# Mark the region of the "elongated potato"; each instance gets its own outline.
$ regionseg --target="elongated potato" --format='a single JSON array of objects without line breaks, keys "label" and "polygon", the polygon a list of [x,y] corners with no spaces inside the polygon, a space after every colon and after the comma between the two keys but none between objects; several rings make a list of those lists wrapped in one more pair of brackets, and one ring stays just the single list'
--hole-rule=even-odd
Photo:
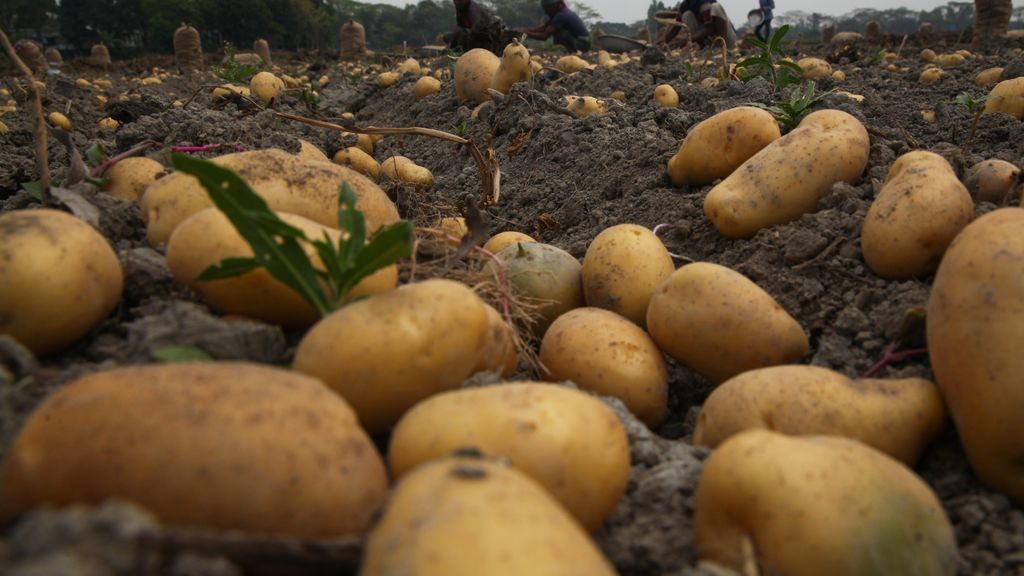
[{"label": "elongated potato", "polygon": [[946,419],[944,405],[938,389],[932,382],[919,378],[890,380],[874,379],[854,380],[826,368],[794,365],[771,367],[745,372],[730,379],[714,390],[702,407],[694,433],[693,444],[716,448],[729,438],[745,430],[759,428],[791,435],[834,435],[858,440],[910,466],[914,465],[924,450],[942,429]]},{"label": "elongated potato", "polygon": [[389,158],[383,161],[380,166],[380,174],[388,180],[407,183],[422,188],[428,188],[432,186],[434,181],[433,176],[429,169],[418,165],[410,159],[403,156],[397,155]]},{"label": "elongated potato", "polygon": [[508,458],[514,467],[531,477],[547,490],[588,530],[597,530],[625,493],[630,471],[629,446],[625,430],[615,413],[601,401],[585,393],[567,387],[535,382],[518,382],[449,392],[427,399],[413,407],[399,422],[392,435],[388,451],[388,462],[393,475],[397,480],[425,462],[441,458],[460,448],[475,448],[488,456]]},{"label": "elongated potato", "polygon": [[706,461],[697,489],[694,523],[695,544],[699,557],[741,572],[796,576],[898,574],[929,576],[951,576],[956,573],[957,549],[953,529],[937,497],[925,483],[901,463],[857,441],[831,436],[790,437],[760,429],[740,433],[723,443]]},{"label": "elongated potato", "polygon": [[815,209],[820,199],[839,181],[852,183],[858,180],[868,161],[870,143],[866,129],[856,118],[839,110],[822,110],[808,115],[796,129],[768,145],[748,160],[708,193],[704,205],[705,214],[723,235],[733,238],[746,238],[767,227],[792,221]]},{"label": "elongated potato", "polygon": [[492,86],[498,69],[500,65],[500,59],[494,54],[488,50],[480,48],[474,48],[461,56],[456,63],[455,72],[455,86],[458,99],[464,102],[478,103],[491,100],[487,90]]},{"label": "elongated potato", "polygon": [[334,156],[333,161],[338,164],[352,167],[353,169],[375,181],[379,179],[380,173],[380,166],[375,159],[360,148],[353,146],[339,150]]},{"label": "elongated potato", "polygon": [[486,306],[469,287],[453,281],[436,279],[408,285],[346,306],[321,320],[302,339],[296,351],[293,367],[297,371],[318,377],[349,402],[368,431],[373,434],[385,432],[411,407],[424,398],[456,387],[474,373],[482,351],[488,342],[489,321]]},{"label": "elongated potato", "polygon": [[591,576],[615,576],[615,571],[583,529],[541,486],[517,470],[479,459],[452,458],[424,464],[399,482],[387,504],[383,515],[368,536],[360,576],[391,576],[399,574],[411,576],[564,576],[572,574]]},{"label": "elongated potato", "polygon": [[669,161],[668,170],[673,184],[677,186],[702,186],[727,176],[770,143],[781,137],[778,123],[772,115],[764,110],[748,106],[742,106],[721,112],[697,124],[685,138],[678,151]]},{"label": "elongated potato", "polygon": [[912,151],[900,157],[892,164],[881,191],[868,210],[861,233],[861,245],[865,260],[871,269],[881,277],[893,279],[908,279],[933,272],[950,242],[973,218],[974,205],[969,194],[944,157],[928,151]]},{"label": "elongated potato", "polygon": [[567,74],[572,74],[587,68],[589,64],[587,61],[575,55],[567,55],[559,58],[555,64],[555,68]]},{"label": "elongated potato", "polygon": [[660,286],[651,299],[647,314],[647,325],[651,336],[661,349],[680,362],[717,384],[748,370],[794,362],[809,352],[808,339],[800,325],[763,290],[744,276],[726,267],[710,263],[694,263],[679,268]]},{"label": "elongated potato", "polygon": [[530,55],[528,49],[515,38],[504,49],[500,63],[493,79],[492,88],[504,94],[508,94],[514,84],[520,82],[531,83],[533,74],[530,64]]},{"label": "elongated potato", "polygon": [[[381,227],[399,221],[397,209],[384,192],[373,182],[353,170],[327,162],[312,162],[303,160],[276,148],[223,155],[214,159],[215,163],[235,171],[266,201],[272,210],[296,214],[330,227],[337,227],[338,195],[342,182],[347,182],[358,195],[357,208],[364,213],[368,232],[372,234]],[[213,205],[206,192],[197,179],[184,173],[176,173],[158,180],[148,187],[140,203],[147,225],[147,237],[153,246],[165,243],[177,225],[196,212]]]},{"label": "elongated potato", "polygon": [[588,248],[582,264],[582,278],[584,295],[587,305],[611,310],[641,326],[646,326],[646,313],[651,297],[660,284],[671,275],[675,268],[673,261],[661,240],[649,229],[635,224],[620,224],[606,229],[597,235]]},{"label": "elongated potato", "polygon": [[808,57],[799,60],[795,63],[803,70],[803,77],[806,79],[815,80],[832,75],[832,68],[828,61],[818,58]]},{"label": "elongated potato", "polygon": [[991,113],[1000,112],[1011,116],[1019,120],[1024,119],[1024,77],[1019,77],[1000,82],[992,89],[984,109],[984,113]]},{"label": "elongated potato", "polygon": [[108,498],[123,498],[144,506],[168,525],[300,538],[327,538],[363,534],[388,490],[383,462],[347,404],[315,379],[285,370],[248,363],[206,362],[119,368],[86,376],[59,390],[35,410],[11,446],[0,482],[0,519],[42,505],[97,504]]},{"label": "elongated potato", "polygon": [[985,215],[966,227],[949,247],[937,272],[927,306],[928,321],[927,334],[932,367],[957,429],[972,468],[987,485],[1010,496],[1018,503],[1024,503],[1024,390],[1021,385],[1024,363],[1021,345],[1024,340],[1024,220],[1024,208],[1003,208]]},{"label": "elongated potato", "polygon": [[595,98],[588,96],[579,97],[579,96],[568,95],[563,97],[567,100],[566,109],[578,118],[582,118],[592,115],[599,115],[605,113],[605,106],[604,102]]}]

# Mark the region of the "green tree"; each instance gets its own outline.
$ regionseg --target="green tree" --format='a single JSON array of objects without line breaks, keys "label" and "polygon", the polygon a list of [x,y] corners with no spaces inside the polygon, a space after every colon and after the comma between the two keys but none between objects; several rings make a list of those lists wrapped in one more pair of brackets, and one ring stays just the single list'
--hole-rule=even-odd
[{"label": "green tree", "polygon": [[55,0],[5,0],[0,7],[0,25],[5,30],[11,33],[15,31],[29,31],[38,36],[41,31],[56,21],[57,7]]},{"label": "green tree", "polygon": [[67,41],[79,48],[87,48],[97,41],[103,41],[113,51],[138,48],[141,44],[144,32],[144,19],[142,15],[141,0],[65,0],[60,3],[58,11],[61,33]]}]

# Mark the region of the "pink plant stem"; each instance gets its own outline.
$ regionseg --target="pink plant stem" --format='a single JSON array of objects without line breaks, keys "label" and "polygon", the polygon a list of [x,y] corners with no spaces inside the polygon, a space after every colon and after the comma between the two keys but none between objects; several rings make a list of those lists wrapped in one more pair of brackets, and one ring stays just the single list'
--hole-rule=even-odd
[{"label": "pink plant stem", "polygon": [[90,177],[98,177],[117,163],[126,158],[134,156],[148,149],[159,146],[159,143],[151,140],[147,140],[120,154],[109,158],[91,170]]},{"label": "pink plant stem", "polygon": [[862,378],[870,378],[874,376],[885,367],[899,361],[914,357],[928,354],[928,348],[920,348],[900,352],[888,351],[885,357],[866,372]]}]

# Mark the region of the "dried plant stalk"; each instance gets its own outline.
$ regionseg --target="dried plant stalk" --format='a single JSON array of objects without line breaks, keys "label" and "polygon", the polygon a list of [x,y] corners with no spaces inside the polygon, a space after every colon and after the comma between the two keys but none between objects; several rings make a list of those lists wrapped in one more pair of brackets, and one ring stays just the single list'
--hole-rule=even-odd
[{"label": "dried plant stalk", "polygon": [[48,200],[50,196],[50,177],[48,163],[48,133],[43,111],[42,101],[32,72],[18,56],[4,31],[0,28],[0,42],[8,56],[26,79],[27,89],[33,104],[33,133],[34,137],[36,169],[39,176],[44,200]]}]

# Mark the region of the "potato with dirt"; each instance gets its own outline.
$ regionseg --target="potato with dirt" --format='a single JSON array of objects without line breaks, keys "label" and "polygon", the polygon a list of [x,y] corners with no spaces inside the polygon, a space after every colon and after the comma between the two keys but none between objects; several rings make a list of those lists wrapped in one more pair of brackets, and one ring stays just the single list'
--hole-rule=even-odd
[{"label": "potato with dirt", "polygon": [[860,441],[910,466],[916,463],[924,451],[943,429],[946,419],[945,407],[937,387],[930,381],[920,378],[888,379],[853,379],[834,371],[816,366],[788,365],[752,370],[733,377],[716,388],[706,400],[699,414],[692,443],[714,449],[731,437],[745,430],[764,429],[795,436],[818,435],[842,436]]},{"label": "potato with dirt", "polygon": [[461,102],[478,103],[489,100],[490,96],[487,91],[493,85],[501,60],[494,54],[488,50],[480,48],[473,48],[458,58],[455,69],[455,84],[457,97]]},{"label": "potato with dirt", "polygon": [[971,167],[965,175],[964,184],[976,202],[988,202],[996,204],[1002,204],[1017,186],[1020,179],[1021,169],[1014,164],[1000,159],[987,159]]},{"label": "potato with dirt", "polygon": [[83,377],[54,393],[33,412],[9,450],[0,478],[0,518],[6,519],[41,505],[61,507],[77,504],[97,504],[113,497],[144,506],[166,525],[185,528],[241,532],[248,535],[322,539],[361,535],[369,526],[374,512],[387,495],[388,483],[383,461],[346,402],[315,379],[282,369],[241,362],[205,362],[115,368]]},{"label": "potato with dirt", "polygon": [[764,430],[751,430],[733,436],[709,455],[697,486],[694,522],[695,547],[701,560],[749,574],[783,574],[794,576],[893,574],[951,576],[956,573],[958,554],[954,531],[939,501],[927,484],[901,463],[857,441],[833,436],[792,437]]},{"label": "potato with dirt", "polygon": [[548,244],[534,242],[530,243],[517,243],[506,247],[495,255],[505,268],[500,274],[499,265],[492,260],[487,263],[488,270],[497,277],[504,276],[514,294],[537,306],[536,317],[530,327],[534,336],[541,337],[556,318],[568,311],[585,305],[582,284],[582,266],[578,260],[566,251]]},{"label": "potato with dirt", "polygon": [[971,466],[985,484],[1009,496],[1019,504],[1024,503],[1024,426],[1020,415],[1024,412],[1024,389],[1021,385],[1024,363],[1021,345],[1024,340],[1024,220],[1024,208],[1002,208],[986,214],[967,226],[950,245],[938,269],[927,304],[927,341],[936,382],[942,391]]},{"label": "potato with dirt", "polygon": [[833,184],[840,182],[853,183],[860,179],[869,159],[870,143],[867,131],[861,122],[848,113],[838,110],[822,110],[810,114],[801,121],[797,128],[768,145],[744,163],[708,193],[704,203],[704,212],[721,234],[730,238],[749,238],[761,229],[790,222],[816,209],[820,199],[831,191]]},{"label": "potato with dirt", "polygon": [[893,163],[880,192],[869,208],[861,232],[861,243],[864,259],[873,272],[885,279],[909,279],[934,272],[951,240],[973,219],[974,206],[969,194],[949,164],[943,157],[931,152],[919,150],[902,155]]},{"label": "potato with dirt", "polygon": [[448,392],[431,397],[414,406],[396,425],[388,448],[388,463],[393,476],[399,480],[417,467],[429,461],[443,458],[458,449],[473,448],[490,457],[507,458],[513,466],[545,488],[586,530],[597,530],[622,497],[628,481],[630,468],[629,446],[625,430],[614,412],[597,398],[571,388],[538,382],[517,382]]},{"label": "potato with dirt", "polygon": [[647,328],[660,349],[714,383],[718,384],[748,370],[795,362],[809,352],[809,341],[802,328],[768,293],[739,273],[718,264],[699,262],[680,267],[660,286],[651,299],[647,314]]},{"label": "potato with dirt", "polygon": [[0,213],[0,334],[11,336],[38,356],[54,353],[74,343],[102,322],[119,303],[123,288],[123,272],[117,256],[106,238],[87,223],[64,212],[50,209],[33,209]]},{"label": "potato with dirt", "polygon": [[415,469],[398,483],[386,505],[382,516],[367,538],[360,576],[389,576],[399,574],[414,576],[442,575],[447,576],[563,576],[569,574],[592,576],[613,576],[617,573],[582,527],[538,483],[513,468],[478,458],[454,457],[427,463]]},{"label": "potato with dirt", "polygon": [[719,113],[697,124],[687,135],[676,154],[669,160],[668,171],[673,184],[677,186],[703,186],[728,176],[740,166],[768,145],[781,137],[779,125],[773,116],[765,110],[748,106],[740,106]]}]

